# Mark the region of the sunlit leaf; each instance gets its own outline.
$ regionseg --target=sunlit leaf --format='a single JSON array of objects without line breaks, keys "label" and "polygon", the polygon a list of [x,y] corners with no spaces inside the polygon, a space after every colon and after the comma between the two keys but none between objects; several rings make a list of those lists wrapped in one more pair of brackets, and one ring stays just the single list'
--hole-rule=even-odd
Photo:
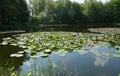
[{"label": "sunlit leaf", "polygon": [[50,56],[48,55],[50,54],[46,54],[44,53],[39,56],[43,58]]}]

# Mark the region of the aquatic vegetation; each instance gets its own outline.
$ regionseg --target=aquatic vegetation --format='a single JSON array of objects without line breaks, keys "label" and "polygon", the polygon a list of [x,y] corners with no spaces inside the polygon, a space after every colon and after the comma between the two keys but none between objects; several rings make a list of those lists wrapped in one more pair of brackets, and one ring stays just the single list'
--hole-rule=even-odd
[{"label": "aquatic vegetation", "polygon": [[19,54],[15,53],[17,54],[11,54],[10,57],[23,57],[23,54]]},{"label": "aquatic vegetation", "polygon": [[120,76],[120,74],[118,75],[119,76]]},{"label": "aquatic vegetation", "polygon": [[120,54],[112,54],[113,57],[120,57]]},{"label": "aquatic vegetation", "polygon": [[51,61],[49,58],[47,62],[42,63],[40,67],[36,67],[36,66],[35,62],[36,64],[35,60],[34,58],[32,62],[34,63],[29,62],[27,63],[31,63],[30,68],[30,70],[25,72],[23,72],[19,75],[24,76],[80,76],[78,74],[80,73],[76,72],[73,74],[70,72],[71,71],[67,69],[66,65],[61,62],[59,62]]},{"label": "aquatic vegetation", "polygon": [[2,71],[3,73],[2,67],[0,67],[0,76],[2,76]]},{"label": "aquatic vegetation", "polygon": [[112,55],[111,53],[105,52],[103,54],[104,56],[108,56],[108,57]]},{"label": "aquatic vegetation", "polygon": [[120,46],[117,45],[113,48],[115,48],[114,52],[119,53],[120,53]]},{"label": "aquatic vegetation", "polygon": [[[48,60],[47,63],[42,63],[40,67],[37,68],[39,69],[34,69],[37,67],[35,66],[34,62],[35,64],[34,60],[33,58],[33,63],[34,61],[33,65],[32,63],[30,67],[31,69],[29,71],[23,72],[20,73],[20,72],[12,70],[14,69],[14,67],[8,68],[6,69],[9,71],[5,72],[4,72],[2,67],[0,67],[0,76],[79,76],[79,73],[75,72],[74,74],[69,71],[63,63],[59,62],[55,62]],[[3,74],[6,73],[8,74]]]},{"label": "aquatic vegetation", "polygon": [[[84,33],[68,32],[37,32],[33,33],[29,33],[14,35],[13,37],[5,38],[3,40],[2,45],[8,45],[15,46],[19,46],[19,47],[24,49],[24,53],[25,52],[32,55],[36,55],[37,52],[44,52],[39,56],[42,57],[48,57],[50,53],[60,54],[58,55],[62,56],[66,55],[69,52],[79,52],[81,54],[90,53],[88,52],[95,54],[100,52],[98,52],[99,50],[95,48],[98,47],[104,47],[108,48],[110,47],[114,48],[114,54],[107,52],[103,52],[102,55],[107,56],[120,57],[119,55],[120,53],[120,35],[118,34],[100,34],[88,33]],[[23,57],[22,56],[23,50],[22,52],[18,52],[18,54],[12,54],[11,57]],[[113,43],[117,46],[114,46],[110,43]],[[92,48],[94,50],[89,50]],[[19,53],[19,56],[18,55]]]},{"label": "aquatic vegetation", "polygon": [[50,54],[44,54],[44,53],[39,56],[43,58],[50,56],[48,55]]}]

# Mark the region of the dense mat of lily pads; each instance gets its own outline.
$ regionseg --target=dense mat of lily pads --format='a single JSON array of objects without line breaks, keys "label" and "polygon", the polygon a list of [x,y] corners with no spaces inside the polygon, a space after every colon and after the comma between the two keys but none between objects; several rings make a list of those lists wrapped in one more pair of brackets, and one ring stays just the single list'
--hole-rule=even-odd
[{"label": "dense mat of lily pads", "polygon": [[[28,33],[15,35],[12,37],[4,38],[2,43],[0,44],[5,45],[19,46],[19,47],[24,49],[24,51],[19,51],[19,52],[15,54],[11,54],[11,57],[21,57],[22,55],[22,53],[26,52],[34,57],[34,54],[35,56],[37,52],[41,52],[40,58],[41,57],[46,57],[50,55],[52,53],[58,54],[62,56],[63,56],[69,52],[78,52],[82,54],[88,53],[89,52],[95,54],[100,53],[105,56],[107,56],[120,57],[120,35],[118,34],[100,34],[88,33],[84,33],[68,32],[37,32],[33,33]],[[97,49],[102,47],[107,48],[113,48],[112,52],[110,51],[102,51],[102,52]]]}]

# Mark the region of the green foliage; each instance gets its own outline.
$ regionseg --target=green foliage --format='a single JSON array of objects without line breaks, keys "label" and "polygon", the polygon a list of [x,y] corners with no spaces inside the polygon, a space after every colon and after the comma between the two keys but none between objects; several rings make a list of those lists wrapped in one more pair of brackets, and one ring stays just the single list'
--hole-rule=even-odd
[{"label": "green foliage", "polygon": [[94,22],[99,23],[104,21],[101,21],[105,19],[103,18],[104,16],[104,8],[102,3],[100,2],[96,2],[98,1],[91,0],[91,1],[85,4],[86,9],[85,7],[86,12],[85,10],[85,12],[88,17],[88,21],[89,20],[88,22],[93,22],[94,24]]},{"label": "green foliage", "polygon": [[32,8],[31,6],[32,18],[33,22],[37,21],[35,22],[39,23],[46,24],[67,24],[84,23],[108,23],[119,22],[120,19],[119,14],[120,13],[119,8],[119,3],[120,1],[118,0],[110,0],[112,1],[105,3],[100,2],[102,1],[92,0],[85,1],[85,3],[81,4],[74,2],[72,2],[68,0],[56,0],[58,1],[49,0],[43,1],[45,0],[30,0],[30,5],[34,6]]},{"label": "green foliage", "polygon": [[[2,44],[0,45],[6,45],[19,46],[19,47],[24,49],[24,51],[20,51],[17,53],[11,54],[10,57],[22,57],[24,52],[26,52],[32,55],[31,57],[34,59],[35,58],[40,57],[44,58],[49,56],[52,53],[59,54],[60,56],[64,56],[69,52],[79,52],[81,54],[85,54],[89,52],[93,53],[94,54],[98,54],[100,51],[95,47],[103,47],[107,48],[111,47],[114,48],[113,51],[114,52],[113,54],[108,51],[102,52],[101,54],[105,56],[120,57],[120,42],[119,44],[120,39],[120,35],[116,34],[100,34],[84,33],[67,32],[34,32],[36,33],[31,33],[15,35],[14,37],[10,38],[4,38]],[[36,52],[41,52],[40,55],[35,55],[38,53]],[[117,45],[111,46],[113,45],[109,43],[113,43]],[[91,48],[96,48],[91,50],[90,50]]]},{"label": "green foliage", "polygon": [[11,0],[13,1],[5,0],[0,0],[0,22],[3,24],[11,24],[15,22],[22,23],[26,22],[27,21],[28,21],[29,16],[29,12],[27,7],[26,2],[25,0]]},{"label": "green foliage", "polygon": [[[28,4],[27,5],[25,0],[14,0],[10,1],[6,0],[0,0],[0,24],[4,25],[8,24],[15,25],[17,23],[23,24],[29,20],[31,21],[29,22],[31,25],[46,24],[78,24],[95,23],[119,23],[120,21],[120,0],[112,0],[106,3],[102,3],[101,1],[93,0],[86,0],[85,3],[80,4],[75,2],[71,2],[70,0],[56,0],[58,1],[50,0],[29,0]],[[1,27],[0,25],[0,28],[4,28],[5,27]],[[13,27],[12,25],[11,27]]]},{"label": "green foliage", "polygon": [[[83,21],[83,16],[81,6],[77,3],[73,2],[75,3],[73,3],[68,0],[63,0],[65,1],[58,0],[55,2],[52,0],[48,0],[44,1],[44,4],[43,1],[41,0],[36,0],[38,1],[31,2],[31,4],[33,7],[31,8],[32,12],[32,18],[33,20],[39,22],[37,23],[50,24],[64,24],[75,23],[79,23]],[[45,5],[41,6],[41,4],[43,4]],[[40,5],[41,7],[39,7]],[[34,17],[35,16],[37,17]]]},{"label": "green foliage", "polygon": [[119,23],[120,21],[120,0],[111,0],[112,9],[114,17],[114,21]]},{"label": "green foliage", "polygon": [[[2,69],[1,68],[0,66],[0,76],[62,76],[60,75],[65,76],[78,76],[79,73],[75,73],[75,75],[69,71],[66,67],[66,65],[65,65],[60,62],[54,62],[50,60],[48,60],[47,63],[42,63],[40,67],[37,68],[40,68],[36,70],[33,68],[36,68],[35,64],[32,64],[31,67],[30,71],[28,71],[28,72],[24,74],[24,71],[23,73],[19,73],[12,70],[9,71],[9,74],[2,74],[4,73]],[[33,62],[35,63],[34,60]]]}]

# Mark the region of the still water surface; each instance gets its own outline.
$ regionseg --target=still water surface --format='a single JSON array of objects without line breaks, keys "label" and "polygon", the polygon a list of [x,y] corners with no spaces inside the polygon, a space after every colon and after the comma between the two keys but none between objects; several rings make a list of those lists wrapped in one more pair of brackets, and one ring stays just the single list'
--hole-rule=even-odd
[{"label": "still water surface", "polygon": [[[0,45],[0,66],[5,68],[12,67],[14,66],[15,70],[20,72],[22,74],[20,75],[25,75],[25,74],[33,69],[33,67],[32,69],[33,64],[36,71],[39,70],[39,69],[42,65],[47,63],[49,59],[52,62],[56,62],[64,64],[68,71],[73,73],[74,74],[78,73],[78,76],[118,76],[118,75],[120,72],[120,58],[113,57],[109,57],[101,55],[100,53],[96,54],[93,54],[89,52],[85,54],[84,54],[77,52],[72,52],[68,53],[64,56],[60,56],[56,54],[50,54],[50,56],[46,58],[43,58],[39,57],[34,59],[30,57],[30,54],[26,54],[26,52],[23,57],[19,58],[11,58],[10,55],[11,54],[15,53],[19,51],[20,51],[24,50],[18,47],[8,45],[6,46]],[[97,48],[101,51],[107,50],[108,51],[112,51],[113,49],[114,48],[102,47]],[[4,34],[0,34],[0,42],[3,40],[1,39],[5,37],[9,37],[12,35]],[[40,52],[36,53],[39,55]]]}]

